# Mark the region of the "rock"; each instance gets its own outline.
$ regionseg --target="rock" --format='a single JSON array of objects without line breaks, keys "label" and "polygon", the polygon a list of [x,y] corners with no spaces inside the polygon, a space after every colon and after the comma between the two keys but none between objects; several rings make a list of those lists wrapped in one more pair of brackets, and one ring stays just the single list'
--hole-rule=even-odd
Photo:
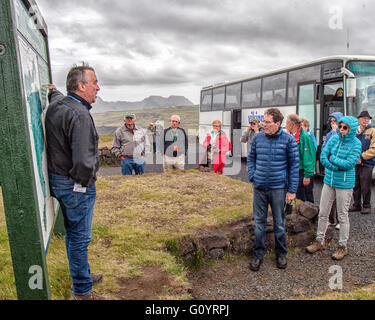
[{"label": "rock", "polygon": [[294,247],[303,248],[311,244],[315,238],[315,230],[313,229],[309,230],[307,230],[307,231],[296,234],[290,235],[289,240],[291,246]]},{"label": "rock", "polygon": [[214,248],[216,249],[211,249],[209,252],[209,254],[210,258],[215,259],[219,259],[223,258],[225,253],[224,249],[220,248]]},{"label": "rock", "polygon": [[103,147],[98,150],[98,154],[100,163],[100,166],[120,166],[121,162],[118,158],[115,157],[108,148],[109,147]]},{"label": "rock", "polygon": [[197,235],[196,239],[196,243],[198,248],[198,250],[202,250],[204,252],[208,252],[212,249],[222,248],[224,249],[229,248],[230,244],[229,240],[225,234],[220,233],[212,231],[205,231]]},{"label": "rock", "polygon": [[302,216],[295,213],[292,213],[286,217],[286,228],[287,232],[294,233],[300,233],[314,228],[313,225],[310,220]]},{"label": "rock", "polygon": [[306,201],[299,206],[299,213],[306,218],[311,220],[315,219],[318,216],[319,212],[319,206],[316,204],[311,203]]},{"label": "rock", "polygon": [[196,248],[195,247],[193,241],[190,237],[186,237],[188,238],[184,238],[180,243],[180,247],[181,253],[183,256],[186,256],[190,254],[195,251]]}]

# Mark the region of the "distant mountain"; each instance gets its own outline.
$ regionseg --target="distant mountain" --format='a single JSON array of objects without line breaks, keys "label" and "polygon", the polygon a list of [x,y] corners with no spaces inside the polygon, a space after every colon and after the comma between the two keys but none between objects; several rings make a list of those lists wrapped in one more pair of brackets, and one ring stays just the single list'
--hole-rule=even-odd
[{"label": "distant mountain", "polygon": [[110,102],[105,101],[98,97],[96,101],[93,105],[92,113],[103,113],[111,111],[115,111],[147,109],[168,107],[179,106],[192,106],[193,104],[192,102],[183,96],[173,96],[166,98],[159,96],[150,96],[146,98],[141,101],[135,102],[122,101]]}]

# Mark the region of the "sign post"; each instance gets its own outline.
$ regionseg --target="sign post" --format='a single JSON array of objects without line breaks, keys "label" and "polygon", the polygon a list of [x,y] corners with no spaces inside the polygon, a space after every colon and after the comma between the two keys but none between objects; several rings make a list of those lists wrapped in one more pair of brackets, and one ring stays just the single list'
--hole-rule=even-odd
[{"label": "sign post", "polygon": [[22,300],[29,300],[50,299],[50,291],[46,260],[47,251],[50,238],[56,218],[57,208],[49,190],[46,149],[44,136],[43,115],[47,105],[47,84],[51,82],[50,63],[48,45],[47,28],[34,0],[0,0],[0,168],[0,174],[6,220],[18,298]]}]

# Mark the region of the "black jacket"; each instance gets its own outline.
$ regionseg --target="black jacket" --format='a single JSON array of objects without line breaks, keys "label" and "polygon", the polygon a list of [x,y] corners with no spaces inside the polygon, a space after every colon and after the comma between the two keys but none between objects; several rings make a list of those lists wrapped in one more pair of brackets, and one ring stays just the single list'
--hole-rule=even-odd
[{"label": "black jacket", "polygon": [[94,185],[96,178],[96,174],[99,169],[98,144],[98,135],[93,120],[89,111],[92,107],[87,101],[75,94],[69,93],[70,97],[66,97],[57,90],[50,91],[49,98],[50,104],[46,113],[45,124],[47,145],[48,167],[49,173],[70,177],[85,187]]}]

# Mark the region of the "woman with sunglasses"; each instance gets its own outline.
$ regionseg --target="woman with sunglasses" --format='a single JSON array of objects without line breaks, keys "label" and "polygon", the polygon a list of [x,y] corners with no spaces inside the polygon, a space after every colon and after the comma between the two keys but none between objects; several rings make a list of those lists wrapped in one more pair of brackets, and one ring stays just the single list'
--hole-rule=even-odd
[{"label": "woman with sunglasses", "polygon": [[314,253],[325,248],[325,236],[329,222],[328,221],[329,214],[334,200],[336,200],[338,219],[340,224],[339,243],[337,249],[332,255],[332,259],[337,260],[343,259],[348,253],[347,244],[349,236],[349,220],[348,211],[350,204],[352,195],[352,191],[355,184],[355,166],[361,154],[361,143],[356,137],[356,132],[359,124],[357,119],[351,116],[345,116],[339,120],[339,133],[331,138],[321,153],[320,160],[325,169],[324,184],[321,194],[319,219],[316,239],[314,243],[306,248],[306,252]]}]

